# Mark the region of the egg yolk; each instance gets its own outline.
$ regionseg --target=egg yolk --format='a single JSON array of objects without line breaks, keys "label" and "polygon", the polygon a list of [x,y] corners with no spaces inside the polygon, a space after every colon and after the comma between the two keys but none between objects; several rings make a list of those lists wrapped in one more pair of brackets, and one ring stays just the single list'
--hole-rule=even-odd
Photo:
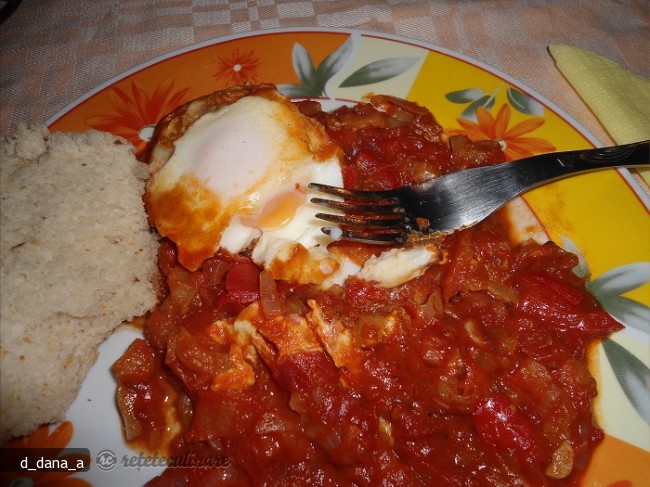
[{"label": "egg yolk", "polygon": [[269,231],[279,229],[288,223],[295,215],[298,209],[305,204],[307,194],[298,187],[292,189],[280,192],[272,197],[264,206],[262,210],[259,214],[250,214],[241,216],[241,221],[244,225],[264,231]]}]

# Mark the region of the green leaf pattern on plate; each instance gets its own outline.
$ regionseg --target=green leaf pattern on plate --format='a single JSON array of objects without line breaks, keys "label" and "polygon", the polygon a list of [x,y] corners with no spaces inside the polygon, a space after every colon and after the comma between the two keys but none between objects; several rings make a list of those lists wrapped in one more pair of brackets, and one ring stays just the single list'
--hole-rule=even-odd
[{"label": "green leaf pattern on plate", "polygon": [[[297,75],[300,80],[300,84],[279,84],[277,89],[288,97],[316,97],[327,96],[326,90],[328,82],[341,71],[345,64],[349,61],[353,51],[353,38],[349,37],[344,43],[326,57],[320,65],[316,68],[308,51],[299,43],[294,44],[292,52],[292,64]],[[403,73],[414,66],[419,60],[415,57],[393,57],[374,61],[359,68],[340,83],[339,87],[353,87],[373,84],[390,79]]]},{"label": "green leaf pattern on plate", "polygon": [[494,105],[495,97],[492,95],[485,95],[469,104],[469,106],[461,113],[460,117],[471,121],[476,122],[476,111],[479,106],[481,106],[487,110],[491,110]]},{"label": "green leaf pattern on plate", "polygon": [[406,71],[416,64],[419,59],[415,57],[396,57],[392,58],[387,58],[375,61],[361,67],[345,79],[340,85],[340,87],[354,87],[377,83],[394,77]]},{"label": "green leaf pattern on plate", "polygon": [[[476,123],[476,109],[481,106],[489,110],[493,107],[496,96],[503,89],[504,85],[501,85],[490,94],[485,94],[484,90],[480,88],[470,88],[454,91],[446,94],[445,96],[448,101],[457,104],[469,104],[461,113],[460,117]],[[525,115],[540,116],[544,116],[544,106],[539,102],[530,96],[510,86],[506,87],[506,94],[508,102],[515,110]]]},{"label": "green leaf pattern on plate", "polygon": [[480,88],[470,88],[451,92],[445,95],[448,101],[458,104],[462,104],[474,102],[484,96],[484,90]]},{"label": "green leaf pattern on plate", "polygon": [[613,369],[615,375],[624,393],[630,402],[645,422],[650,424],[650,415],[649,386],[650,375],[648,369],[643,362],[631,353],[624,347],[612,340],[605,340],[602,345],[606,355]]},{"label": "green leaf pattern on plate", "polygon": [[319,69],[316,69],[310,54],[301,43],[295,43],[292,50],[292,63],[295,71],[300,81],[300,84],[282,84],[278,85],[278,90],[288,97],[298,97],[321,96],[325,94],[325,85],[328,80]]},{"label": "green leaf pattern on plate", "polygon": [[341,70],[352,53],[353,47],[353,41],[351,36],[343,44],[324,59],[318,69],[318,75],[328,80],[330,79]]},{"label": "green leaf pattern on plate", "polygon": [[620,266],[605,273],[590,283],[590,289],[612,316],[626,325],[650,334],[650,308],[643,304],[623,296],[623,294],[650,282],[650,262],[644,262]]},{"label": "green leaf pattern on plate", "polygon": [[538,101],[526,94],[512,87],[508,87],[507,92],[507,98],[512,107],[518,111],[526,115],[543,116],[544,112],[544,106]]},{"label": "green leaf pattern on plate", "polygon": [[299,43],[295,43],[293,47],[292,56],[294,69],[300,80],[303,85],[310,85],[317,80],[317,74],[311,57],[307,50]]},{"label": "green leaf pattern on plate", "polygon": [[[574,270],[577,275],[587,278],[586,284],[587,288],[613,317],[629,328],[633,328],[646,334],[650,333],[650,308],[644,304],[621,295],[650,282],[650,262],[640,262],[619,266],[604,273],[593,281],[589,280],[590,273],[583,255],[574,243],[569,238],[563,237],[563,248],[579,256],[579,263]],[[630,403],[646,423],[650,424],[650,369],[632,353],[613,340],[607,339],[602,342],[603,349],[615,376]]]}]

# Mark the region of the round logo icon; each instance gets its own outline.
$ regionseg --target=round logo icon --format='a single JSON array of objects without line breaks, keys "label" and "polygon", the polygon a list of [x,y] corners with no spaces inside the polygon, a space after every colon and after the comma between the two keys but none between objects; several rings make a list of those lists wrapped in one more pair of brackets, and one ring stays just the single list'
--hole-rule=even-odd
[{"label": "round logo icon", "polygon": [[96,455],[96,463],[98,468],[104,471],[108,471],[112,469],[116,466],[117,462],[117,458],[115,454],[110,450],[103,450]]}]

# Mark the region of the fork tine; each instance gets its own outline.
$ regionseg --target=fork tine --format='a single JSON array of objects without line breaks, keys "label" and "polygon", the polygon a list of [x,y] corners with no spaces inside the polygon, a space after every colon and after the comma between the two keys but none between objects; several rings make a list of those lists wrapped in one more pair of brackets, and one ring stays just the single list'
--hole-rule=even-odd
[{"label": "fork tine", "polygon": [[409,220],[395,213],[394,218],[389,217],[387,218],[376,218],[359,215],[338,215],[322,213],[316,213],[315,217],[329,222],[347,226],[359,226],[371,229],[392,229],[405,231],[412,229]]},{"label": "fork tine", "polygon": [[[317,183],[310,183],[309,187],[314,190],[343,198],[345,201],[321,198],[310,198],[312,203],[329,208],[343,211],[345,215],[336,215],[324,213],[316,213],[316,217],[323,220],[338,224],[344,227],[321,227],[324,233],[338,239],[375,244],[388,245],[402,243],[406,241],[409,234],[412,230],[412,226],[407,218],[394,191],[377,191],[355,190]],[[348,226],[364,228],[358,231],[347,228]]]},{"label": "fork tine", "polygon": [[349,202],[319,198],[310,198],[311,202],[318,205],[329,208],[341,210],[345,212],[350,212],[376,214],[380,214],[384,215],[389,214],[400,214],[404,211],[396,204],[385,204],[374,202],[357,202],[353,203]]},{"label": "fork tine", "polygon": [[394,191],[379,191],[355,190],[318,183],[312,183],[307,186],[311,189],[327,194],[338,196],[349,199],[359,201],[375,201],[387,200],[393,203],[397,203],[397,200],[394,196]]},{"label": "fork tine", "polygon": [[337,239],[366,243],[387,245],[394,244],[398,244],[406,242],[408,234],[402,232],[394,233],[384,233],[360,232],[349,230],[344,230],[337,227],[322,227],[320,231]]}]

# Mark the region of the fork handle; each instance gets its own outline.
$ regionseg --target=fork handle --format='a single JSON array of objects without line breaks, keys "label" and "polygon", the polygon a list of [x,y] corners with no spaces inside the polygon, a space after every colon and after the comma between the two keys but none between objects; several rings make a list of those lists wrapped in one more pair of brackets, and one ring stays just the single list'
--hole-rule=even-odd
[{"label": "fork handle", "polygon": [[[604,168],[631,166],[645,166],[650,165],[650,141],[644,141],[623,145],[583,150],[568,151],[551,154],[558,164],[579,171]],[[544,158],[545,154],[539,157]]]},{"label": "fork handle", "polygon": [[578,173],[610,168],[621,167],[650,166],[650,141],[643,141],[624,145],[582,150],[578,150],[543,154],[509,163],[513,169],[512,173],[521,184],[521,189],[516,196],[537,186],[558,179]]}]

